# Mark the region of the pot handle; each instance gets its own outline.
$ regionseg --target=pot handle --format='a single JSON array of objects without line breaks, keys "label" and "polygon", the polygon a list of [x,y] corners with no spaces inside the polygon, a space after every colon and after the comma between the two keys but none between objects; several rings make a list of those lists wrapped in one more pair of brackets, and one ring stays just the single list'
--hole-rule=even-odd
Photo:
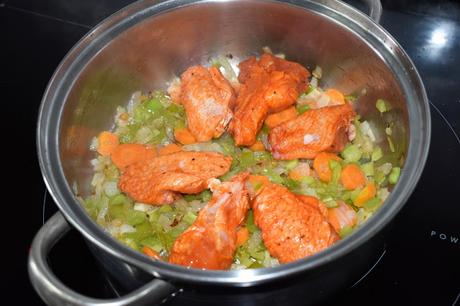
[{"label": "pot handle", "polygon": [[377,24],[378,22],[379,24],[382,13],[382,5],[380,0],[362,0],[366,5],[369,11],[368,13],[369,17],[375,21]]},{"label": "pot handle", "polygon": [[39,231],[34,238],[30,251],[28,262],[28,268],[29,276],[33,286],[40,296],[48,305],[57,306],[66,305],[70,306],[83,305],[118,306],[156,304],[160,304],[167,298],[173,294],[176,290],[172,285],[165,281],[159,279],[155,279],[138,289],[124,296],[117,298],[105,300],[88,297],[80,294],[65,286],[52,272],[47,262],[48,253],[52,248],[71,228],[61,213],[58,212],[51,217]]}]

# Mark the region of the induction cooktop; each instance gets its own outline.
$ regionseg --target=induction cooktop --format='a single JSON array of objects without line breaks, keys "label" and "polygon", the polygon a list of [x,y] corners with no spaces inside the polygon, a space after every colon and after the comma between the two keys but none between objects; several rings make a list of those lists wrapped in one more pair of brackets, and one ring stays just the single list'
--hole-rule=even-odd
[{"label": "induction cooktop", "polygon": [[[412,58],[425,84],[430,101],[432,120],[432,137],[429,156],[423,175],[412,196],[395,220],[379,255],[372,266],[344,292],[326,301],[323,305],[460,305],[460,203],[458,195],[460,186],[460,51],[460,3],[453,1],[383,1],[382,25],[396,38]],[[14,231],[5,237],[9,251],[4,252],[10,265],[5,268],[10,276],[5,284],[6,292],[24,292],[10,296],[17,305],[44,305],[29,283],[26,270],[26,259],[32,238],[43,223],[57,210],[43,183],[35,154],[35,127],[40,100],[47,83],[58,64],[68,50],[93,26],[105,17],[133,1],[127,0],[74,1],[46,0],[37,1],[16,0],[0,1],[0,23],[2,30],[0,54],[2,71],[1,88],[6,95],[4,102],[5,108],[7,151],[13,151],[15,163],[6,166],[12,182],[10,190],[15,197],[10,199],[7,211],[7,230]],[[49,261],[54,271],[68,286],[81,293],[100,298],[112,297],[125,293],[97,265],[79,234],[72,230],[52,251]],[[189,292],[179,294],[164,305],[301,305],[294,294],[271,301],[263,296],[227,301],[218,296],[203,300]]]}]

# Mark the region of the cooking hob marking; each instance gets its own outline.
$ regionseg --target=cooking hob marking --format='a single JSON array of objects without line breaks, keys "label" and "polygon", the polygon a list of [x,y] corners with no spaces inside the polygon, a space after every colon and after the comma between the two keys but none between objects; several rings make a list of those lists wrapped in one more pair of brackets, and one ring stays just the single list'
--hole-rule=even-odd
[{"label": "cooking hob marking", "polygon": [[438,113],[445,122],[451,131],[454,135],[458,143],[460,144],[460,138],[456,132],[453,127],[441,111],[437,108],[435,104],[434,104],[430,101],[429,100],[430,105],[434,106],[433,107]]},{"label": "cooking hob marking", "polygon": [[359,283],[374,269],[384,256],[386,253],[386,249],[385,249],[378,259],[374,264],[360,279],[354,283],[351,287],[354,287]]}]

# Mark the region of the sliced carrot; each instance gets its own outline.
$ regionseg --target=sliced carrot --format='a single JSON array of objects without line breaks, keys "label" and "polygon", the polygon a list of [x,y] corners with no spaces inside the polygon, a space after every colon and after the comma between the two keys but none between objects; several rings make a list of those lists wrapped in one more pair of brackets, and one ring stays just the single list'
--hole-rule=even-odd
[{"label": "sliced carrot", "polygon": [[158,152],[160,156],[174,153],[182,151],[182,147],[176,144],[169,144],[165,146],[160,148]]},{"label": "sliced carrot", "polygon": [[375,196],[377,191],[376,188],[375,184],[373,182],[369,182],[366,187],[363,188],[363,189],[356,198],[353,202],[356,206],[361,207],[365,204],[364,203],[371,199]]},{"label": "sliced carrot", "polygon": [[118,136],[112,133],[107,131],[104,131],[99,134],[98,139],[98,150],[97,148],[98,153],[104,156],[106,156],[110,155],[113,151],[119,144],[119,140]]},{"label": "sliced carrot", "polygon": [[354,164],[350,164],[346,166],[342,169],[342,170],[340,179],[343,186],[348,190],[353,190],[357,188],[362,187],[365,185],[366,181],[365,175],[364,174],[360,167]]},{"label": "sliced carrot", "polygon": [[263,143],[260,141],[256,141],[253,145],[249,147],[250,150],[255,151],[265,151],[265,147]]},{"label": "sliced carrot", "polygon": [[152,158],[156,156],[155,150],[148,146],[140,144],[121,144],[115,148],[111,155],[112,162],[120,169],[123,169],[128,166],[137,162],[147,160]]},{"label": "sliced carrot", "polygon": [[345,99],[343,94],[339,91],[335,89],[331,88],[327,90],[323,93],[326,95],[331,99],[333,105],[340,105],[345,104]]},{"label": "sliced carrot", "polygon": [[237,235],[236,246],[238,247],[244,244],[249,238],[249,232],[247,228],[246,227],[242,227],[237,231]]},{"label": "sliced carrot", "polygon": [[326,182],[330,182],[332,178],[332,172],[329,165],[329,161],[331,160],[335,160],[339,161],[340,159],[338,156],[332,153],[324,152],[320,152],[315,158],[313,162],[313,167],[318,176],[322,181]]},{"label": "sliced carrot", "polygon": [[354,227],[357,221],[357,216],[355,211],[349,206],[340,200],[338,203],[338,207],[330,208],[329,207],[327,217],[328,217],[328,221],[338,234],[345,226]]},{"label": "sliced carrot", "polygon": [[311,170],[309,164],[305,162],[300,162],[295,168],[289,172],[289,178],[290,178],[294,180],[299,181],[303,178],[310,175],[311,174]]},{"label": "sliced carrot", "polygon": [[174,136],[177,141],[185,145],[195,143],[197,142],[196,139],[190,131],[186,128],[178,128],[174,130]]},{"label": "sliced carrot", "polygon": [[161,258],[160,256],[156,251],[149,247],[148,246],[144,246],[142,249],[142,252],[146,255],[152,258],[159,260],[161,260]]},{"label": "sliced carrot", "polygon": [[293,106],[284,110],[270,115],[266,117],[265,124],[270,128],[272,128],[285,122],[295,118],[297,117],[297,112],[296,108]]}]

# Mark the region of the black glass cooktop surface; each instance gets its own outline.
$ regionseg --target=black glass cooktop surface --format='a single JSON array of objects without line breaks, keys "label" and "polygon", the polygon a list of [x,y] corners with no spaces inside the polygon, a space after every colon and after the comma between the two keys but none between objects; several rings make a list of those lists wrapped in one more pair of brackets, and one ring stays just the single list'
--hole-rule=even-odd
[{"label": "black glass cooktop surface", "polygon": [[[460,3],[453,1],[383,1],[384,10],[381,23],[400,43],[412,58],[424,81],[431,104],[432,124],[432,138],[429,157],[422,177],[413,195],[395,220],[380,256],[366,274],[345,292],[326,301],[324,305],[460,305],[460,203],[458,195],[460,188],[460,63]],[[21,0],[0,1],[0,25],[2,29],[0,53],[2,102],[6,110],[4,114],[4,146],[5,166],[9,179],[7,190],[13,197],[7,196],[4,205],[6,224],[3,252],[7,261],[4,288],[8,301],[11,297],[15,305],[44,305],[29,283],[26,268],[26,260],[31,240],[44,221],[57,210],[47,193],[38,166],[35,150],[35,127],[40,99],[54,70],[69,49],[95,24],[132,0],[72,1],[50,0],[33,1]],[[69,286],[79,292],[96,297],[113,297],[117,294],[112,283],[95,262],[81,238],[74,230],[56,246],[50,257],[50,263],[57,275]],[[168,301],[167,305],[197,305],[202,303],[191,294]],[[234,305],[270,305],[265,298],[233,300]],[[296,295],[283,297],[284,305],[295,304]],[[223,304],[217,296],[214,304]]]}]

